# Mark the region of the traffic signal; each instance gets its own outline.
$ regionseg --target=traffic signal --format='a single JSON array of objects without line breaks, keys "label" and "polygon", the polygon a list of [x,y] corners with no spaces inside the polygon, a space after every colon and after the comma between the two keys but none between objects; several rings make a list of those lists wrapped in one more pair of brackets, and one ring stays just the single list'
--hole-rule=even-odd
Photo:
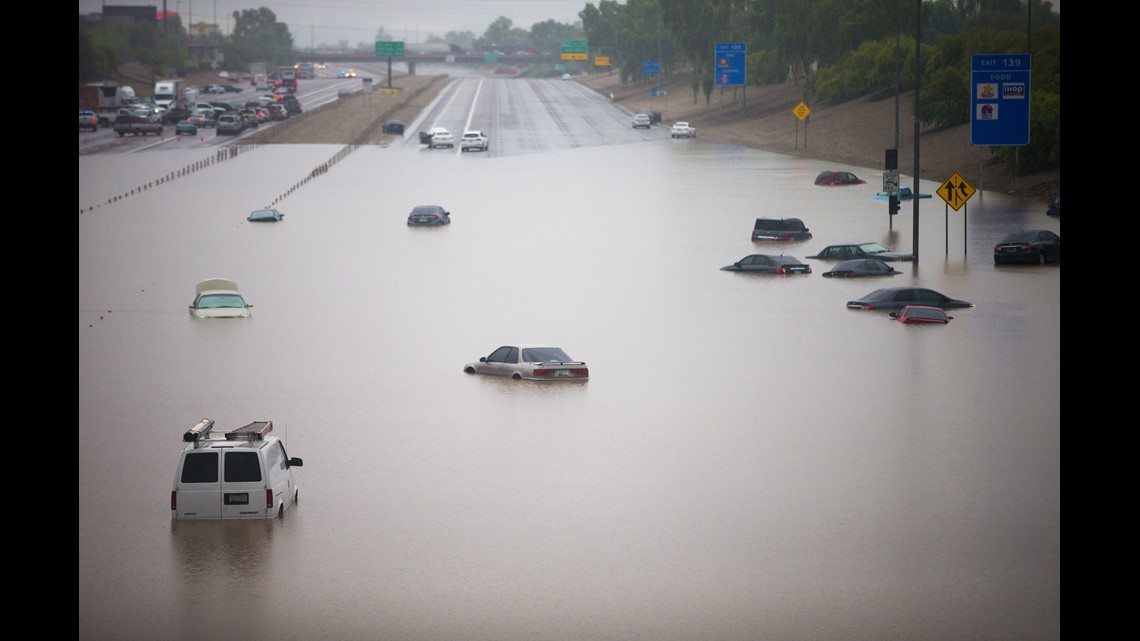
[{"label": "traffic signal", "polygon": [[889,196],[889,215],[897,215],[899,212],[899,199],[897,195],[893,194]]}]

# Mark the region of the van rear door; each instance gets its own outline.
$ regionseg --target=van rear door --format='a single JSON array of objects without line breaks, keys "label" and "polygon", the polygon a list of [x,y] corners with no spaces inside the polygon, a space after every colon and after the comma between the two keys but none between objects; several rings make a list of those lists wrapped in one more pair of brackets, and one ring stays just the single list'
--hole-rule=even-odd
[{"label": "van rear door", "polygon": [[267,509],[272,507],[273,497],[271,492],[267,498],[265,476],[260,455],[257,450],[238,448],[224,451],[224,469],[221,490],[221,514],[223,519],[262,518],[267,517]]},{"label": "van rear door", "polygon": [[188,450],[183,453],[175,485],[171,508],[175,512],[174,517],[181,519],[216,519],[222,516],[221,480],[219,476],[221,451],[215,450]]}]

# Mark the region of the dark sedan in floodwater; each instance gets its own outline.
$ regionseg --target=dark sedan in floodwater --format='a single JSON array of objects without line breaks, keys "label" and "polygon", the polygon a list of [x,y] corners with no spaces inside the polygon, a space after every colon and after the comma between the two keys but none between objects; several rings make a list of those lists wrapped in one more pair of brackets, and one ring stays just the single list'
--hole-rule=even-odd
[{"label": "dark sedan in floodwater", "polygon": [[422,205],[414,207],[407,217],[407,225],[412,226],[437,226],[450,224],[450,213],[440,206],[436,205]]},{"label": "dark sedan in floodwater", "polygon": [[284,218],[284,214],[273,208],[267,209],[256,210],[250,213],[246,220],[252,222],[276,222],[280,221]]},{"label": "dark sedan in floodwater", "polygon": [[776,255],[754,254],[745,257],[731,265],[720,268],[722,271],[775,274],[808,274],[812,272],[811,267],[791,255]]},{"label": "dark sedan in floodwater", "polygon": [[817,176],[814,182],[815,185],[849,185],[866,184],[865,180],[859,179],[856,175],[851,172],[845,171],[822,171]]},{"label": "dark sedan in floodwater", "polygon": [[889,287],[875,290],[859,299],[849,301],[845,304],[848,309],[869,310],[897,310],[910,305],[936,307],[942,309],[974,307],[972,303],[965,301],[951,298],[932,289],[912,287]]},{"label": "dark sedan in floodwater", "polygon": [[1061,239],[1056,233],[1046,230],[1025,230],[1009,234],[994,246],[994,264],[1018,263],[1043,264],[1050,262],[1061,262]]},{"label": "dark sedan in floodwater", "polygon": [[851,278],[866,277],[889,276],[903,273],[882,260],[874,258],[864,258],[840,262],[821,275],[830,278]]}]

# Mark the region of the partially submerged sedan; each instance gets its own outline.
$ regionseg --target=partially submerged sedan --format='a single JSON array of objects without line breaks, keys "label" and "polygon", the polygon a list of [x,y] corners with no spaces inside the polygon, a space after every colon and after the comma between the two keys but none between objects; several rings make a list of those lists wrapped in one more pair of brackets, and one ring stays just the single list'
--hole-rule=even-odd
[{"label": "partially submerged sedan", "polygon": [[1049,262],[1061,262],[1061,238],[1055,233],[1048,230],[1023,230],[1006,235],[994,247],[993,256],[994,264],[1021,263],[1039,264],[1043,265]]},{"label": "partially submerged sedan", "polygon": [[587,380],[590,373],[585,362],[573,360],[562,348],[551,346],[523,345],[508,345],[499,347],[490,354],[464,366],[464,372],[471,374],[483,374],[508,377],[518,380]]},{"label": "partially submerged sedan", "polygon": [[196,293],[194,301],[189,307],[190,316],[196,318],[250,318],[252,304],[247,304],[238,290],[237,283],[233,280],[221,278],[213,278],[200,281],[196,284]]},{"label": "partially submerged sedan", "polygon": [[722,271],[775,274],[783,275],[788,274],[808,274],[813,273],[810,265],[804,263],[794,256],[786,255],[753,254],[749,255],[734,263],[720,268]]},{"label": "partially submerged sedan", "polygon": [[262,209],[251,212],[247,218],[247,221],[252,222],[276,222],[280,221],[284,218],[284,214],[277,210],[272,208],[268,209]]},{"label": "partially submerged sedan", "polygon": [[885,261],[914,261],[915,257],[913,253],[892,251],[878,243],[867,242],[850,244],[830,245],[813,256],[807,256],[808,259],[827,260],[850,260],[860,258],[875,258]]},{"label": "partially submerged sedan", "polygon": [[845,304],[848,309],[869,310],[899,310],[910,305],[927,306],[942,309],[974,307],[972,303],[965,301],[951,298],[932,289],[915,287],[891,287],[875,290],[859,299],[849,301]]},{"label": "partially submerged sedan", "polygon": [[865,180],[859,179],[854,173],[847,171],[822,171],[817,176],[814,182],[815,185],[823,185],[827,186],[838,185],[851,185],[866,184]]},{"label": "partially submerged sedan", "polygon": [[442,207],[437,205],[422,205],[414,207],[407,217],[407,225],[412,226],[437,226],[450,224],[449,212]]},{"label": "partially submerged sedan", "polygon": [[821,275],[830,278],[853,278],[887,276],[895,275],[903,273],[882,260],[874,258],[864,258],[840,262]]}]

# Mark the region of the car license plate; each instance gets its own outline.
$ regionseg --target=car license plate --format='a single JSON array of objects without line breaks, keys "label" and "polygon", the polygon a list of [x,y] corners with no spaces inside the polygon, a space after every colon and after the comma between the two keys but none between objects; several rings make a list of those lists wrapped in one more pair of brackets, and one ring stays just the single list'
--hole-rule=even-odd
[{"label": "car license plate", "polygon": [[555,375],[561,377],[567,376],[571,376],[571,371],[567,369],[560,369],[556,370]]},{"label": "car license plate", "polygon": [[226,493],[224,496],[224,505],[249,505],[249,493]]}]

